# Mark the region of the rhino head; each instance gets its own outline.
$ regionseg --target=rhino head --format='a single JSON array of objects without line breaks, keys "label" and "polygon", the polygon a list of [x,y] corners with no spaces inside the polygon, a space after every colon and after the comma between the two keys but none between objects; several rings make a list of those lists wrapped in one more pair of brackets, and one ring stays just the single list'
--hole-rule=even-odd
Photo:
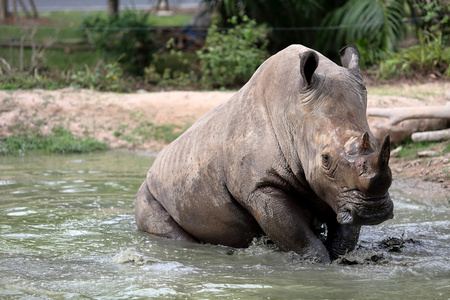
[{"label": "rhino head", "polygon": [[311,113],[308,119],[314,124],[313,134],[306,134],[309,138],[313,139],[317,146],[309,159],[311,163],[306,164],[309,169],[305,170],[308,181],[315,193],[331,206],[337,215],[337,220],[340,224],[357,225],[371,225],[378,224],[393,217],[393,203],[390,198],[388,191],[392,181],[391,171],[388,164],[390,156],[390,141],[387,135],[381,146],[378,145],[369,128],[366,117],[367,95],[359,69],[359,53],[354,47],[346,47],[340,51],[342,66],[324,70],[318,66],[319,59],[314,51],[302,55],[301,74],[306,83],[305,90],[309,97],[316,99],[313,105],[308,105]]},{"label": "rhino head", "polygon": [[392,179],[391,171],[388,165],[390,150],[388,135],[380,148],[367,131],[358,136],[354,135],[347,137],[343,148],[333,147],[333,142],[323,148],[318,159],[317,172],[320,176],[313,185],[315,190],[321,189],[316,193],[320,193],[323,199],[332,206],[337,215],[337,220],[340,224],[357,225],[375,225],[393,217],[393,205],[388,192]]},{"label": "rhino head", "polygon": [[[284,101],[285,105],[277,114],[282,116],[284,132],[290,133],[281,140],[289,140],[291,145],[284,148],[290,148],[288,156],[295,158],[290,164],[292,168],[298,179],[303,175],[313,192],[333,209],[340,224],[355,225],[371,225],[378,224],[393,217],[393,205],[388,192],[392,179],[391,171],[389,167],[390,143],[388,135],[380,147],[369,129],[366,116],[367,102],[367,94],[359,68],[359,53],[354,47],[346,47],[340,51],[342,68],[315,51],[307,49],[299,54],[300,58],[300,78],[296,87],[300,92],[298,97]],[[289,76],[295,76],[293,71]]]}]

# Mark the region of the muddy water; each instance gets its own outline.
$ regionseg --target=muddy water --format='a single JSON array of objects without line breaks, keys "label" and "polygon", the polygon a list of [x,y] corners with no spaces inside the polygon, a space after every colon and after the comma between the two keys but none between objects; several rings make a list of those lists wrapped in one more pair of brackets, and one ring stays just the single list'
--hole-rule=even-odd
[{"label": "muddy water", "polygon": [[293,253],[283,253],[260,241],[248,248],[236,250],[219,246],[190,244],[157,238],[136,230],[133,214],[133,198],[153,158],[148,156],[124,152],[108,152],[84,155],[64,155],[54,156],[34,154],[20,157],[0,157],[0,298],[25,299],[73,299],[94,298],[137,299],[144,298],[167,299],[324,299],[450,299],[450,207],[448,200],[430,205],[430,199],[416,199],[393,188],[392,193],[396,206],[396,218],[377,226],[363,228],[358,249],[337,263],[326,265],[304,262]]}]

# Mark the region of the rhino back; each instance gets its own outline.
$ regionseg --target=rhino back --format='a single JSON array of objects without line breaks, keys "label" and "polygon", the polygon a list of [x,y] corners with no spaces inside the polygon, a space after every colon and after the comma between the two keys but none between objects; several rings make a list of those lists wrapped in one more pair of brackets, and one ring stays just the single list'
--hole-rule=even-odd
[{"label": "rhino back", "polygon": [[226,166],[230,164],[229,157],[224,154],[224,145],[229,145],[234,143],[227,134],[228,128],[244,117],[236,115],[233,106],[239,106],[236,96],[227,102],[208,112],[180,137],[165,148],[157,157],[147,176],[147,183],[152,194],[178,224],[195,237],[205,242],[218,243],[228,240],[231,245],[239,247],[247,246],[253,236],[258,235],[261,230],[252,217],[236,200],[231,194],[227,186]]}]

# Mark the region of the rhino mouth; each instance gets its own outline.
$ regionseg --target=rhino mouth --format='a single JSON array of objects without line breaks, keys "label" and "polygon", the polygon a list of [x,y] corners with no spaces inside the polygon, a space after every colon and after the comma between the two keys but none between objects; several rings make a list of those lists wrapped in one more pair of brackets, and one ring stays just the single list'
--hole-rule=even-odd
[{"label": "rhino mouth", "polygon": [[393,218],[393,203],[388,193],[387,193],[381,197],[366,197],[357,191],[354,191],[352,197],[343,197],[340,202],[342,204],[337,212],[337,220],[340,224],[351,225],[376,225]]}]

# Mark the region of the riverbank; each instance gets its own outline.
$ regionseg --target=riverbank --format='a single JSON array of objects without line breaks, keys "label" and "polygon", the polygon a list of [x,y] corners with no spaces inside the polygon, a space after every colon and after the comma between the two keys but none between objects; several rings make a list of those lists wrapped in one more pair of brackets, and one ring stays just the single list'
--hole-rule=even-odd
[{"label": "riverbank", "polygon": [[[11,127],[18,126],[39,130],[44,134],[48,134],[54,126],[61,126],[68,129],[76,136],[89,136],[106,143],[112,149],[125,149],[152,152],[158,152],[172,139],[179,135],[189,126],[210,109],[228,100],[235,92],[222,92],[214,91],[196,92],[176,91],[149,93],[144,91],[127,94],[120,94],[67,88],[54,91],[36,90],[0,91],[0,136],[7,136],[11,134]],[[439,143],[432,147],[440,155],[433,157],[392,157],[390,164],[394,177],[399,180],[410,179],[416,181],[415,188],[440,194],[446,199],[450,186],[450,153],[443,154],[447,143]],[[368,87],[368,107],[398,107],[416,105],[441,105],[445,103],[445,91],[450,88],[449,83],[439,82],[422,84],[404,84]]]}]

